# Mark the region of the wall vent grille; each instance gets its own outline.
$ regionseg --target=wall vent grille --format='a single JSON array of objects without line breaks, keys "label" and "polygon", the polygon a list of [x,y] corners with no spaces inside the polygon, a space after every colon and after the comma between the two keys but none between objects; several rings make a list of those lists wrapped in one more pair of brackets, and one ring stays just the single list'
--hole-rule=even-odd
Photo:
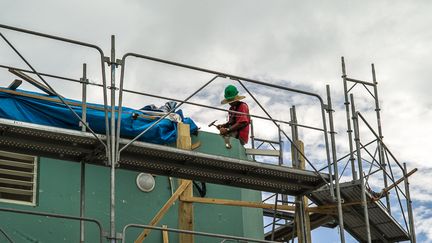
[{"label": "wall vent grille", "polygon": [[0,202],[7,202],[31,205],[36,205],[37,174],[37,157],[26,155],[0,151]]}]

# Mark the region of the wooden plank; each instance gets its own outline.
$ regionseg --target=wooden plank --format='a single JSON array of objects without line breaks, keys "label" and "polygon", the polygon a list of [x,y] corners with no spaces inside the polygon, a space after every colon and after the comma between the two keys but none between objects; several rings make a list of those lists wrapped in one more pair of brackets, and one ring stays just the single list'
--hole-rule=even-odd
[{"label": "wooden plank", "polygon": [[246,154],[250,155],[263,156],[271,156],[278,157],[280,156],[280,152],[279,150],[263,149],[248,149],[247,147],[246,152]]},{"label": "wooden plank", "polygon": [[[184,180],[180,179],[178,183],[190,182],[190,184],[180,196],[180,202],[178,212],[178,219],[179,229],[193,231],[194,227],[194,222],[193,203],[181,201],[181,198],[186,197],[193,197],[193,185],[190,180]],[[192,150],[192,144],[190,134],[190,124],[178,123],[177,130],[177,148],[188,150]],[[179,234],[179,243],[194,243],[194,236],[191,234]]]},{"label": "wooden plank", "polygon": [[[308,204],[308,199],[305,195],[300,197],[296,197],[296,201],[301,201],[304,206],[304,212],[303,210],[304,220],[304,226],[306,233],[306,239],[304,239],[304,237],[302,233],[301,225],[299,221],[300,219],[299,215],[300,215],[298,210],[302,210],[299,208],[297,209],[295,214],[296,228],[299,243],[307,242],[311,242],[311,234],[310,219],[309,215],[306,208]],[[292,150],[290,151],[293,151],[292,156],[293,162],[295,157],[293,153],[297,153],[297,158],[299,159],[297,162],[297,168],[300,169],[305,170],[305,159],[292,145]],[[296,146],[302,154],[305,154],[304,149],[304,145],[302,141],[298,140],[296,141],[295,142]],[[324,209],[320,211],[322,212],[322,213],[327,211]]]},{"label": "wooden plank", "polygon": [[[150,222],[149,225],[152,226],[156,225],[162,218],[172,205],[180,196],[183,192],[183,191],[192,183],[187,181],[183,183],[182,183],[174,193],[171,197],[159,211]],[[148,236],[151,231],[151,229],[145,229],[137,238],[134,242],[136,243],[140,243],[144,241],[144,239]]]},{"label": "wooden plank", "polygon": [[[237,206],[255,208],[270,209],[274,209],[274,204],[268,204],[257,202],[242,201],[225,199],[208,198],[194,197],[184,197],[179,199],[181,200],[180,201],[197,203],[210,204],[222,205],[231,206]],[[294,211],[295,210],[295,206],[283,205],[278,205],[278,209],[290,211]]]},{"label": "wooden plank", "polygon": [[[193,231],[194,227],[194,217],[193,204],[190,202],[181,201],[182,196],[183,197],[192,197],[193,195],[193,185],[194,184],[190,183],[188,187],[185,190],[180,196],[180,201],[178,211],[178,219],[179,229],[184,230],[188,230]],[[179,242],[182,243],[193,243],[194,241],[194,236],[191,234],[179,234]],[[187,180],[178,180],[183,183],[186,182],[192,182],[193,181]]]},{"label": "wooden plank", "polygon": [[[33,94],[29,93],[25,93],[12,90],[0,89],[0,93],[1,92],[7,93],[19,96],[32,98],[42,100],[63,104],[58,98],[48,97]],[[80,108],[82,104],[81,102],[77,102],[65,101],[66,104],[73,106],[80,106]],[[88,105],[87,108],[90,108],[96,110],[104,111],[104,109],[105,108],[96,106]],[[110,109],[109,106],[108,109]],[[118,112],[118,110],[115,111]]]},{"label": "wooden plank", "polygon": [[194,150],[201,146],[201,142],[200,141],[196,141],[198,142],[192,144],[191,149]]},{"label": "wooden plank", "polygon": [[[168,231],[164,230],[162,232],[163,243],[169,243],[169,238]],[[161,227],[166,229],[167,227],[167,225],[161,225],[163,226]]]},{"label": "wooden plank", "polygon": [[[245,207],[265,209],[274,209],[274,204],[269,204],[258,202],[243,201],[224,199],[209,198],[193,197],[182,197],[178,200],[185,202],[197,203],[210,204],[220,205]],[[309,207],[305,209],[309,213],[332,214],[336,214],[336,208],[331,208],[323,207],[317,206],[319,207]],[[278,205],[277,208],[278,210],[295,211],[296,206],[284,205]]]},{"label": "wooden plank", "polygon": [[192,143],[191,142],[190,132],[190,128],[189,124],[181,123],[177,123],[177,148],[187,150],[191,150]]},{"label": "wooden plank", "polygon": [[55,94],[50,88],[36,80],[22,72],[14,69],[9,69],[9,73],[10,72],[21,78],[49,95],[55,95]]}]

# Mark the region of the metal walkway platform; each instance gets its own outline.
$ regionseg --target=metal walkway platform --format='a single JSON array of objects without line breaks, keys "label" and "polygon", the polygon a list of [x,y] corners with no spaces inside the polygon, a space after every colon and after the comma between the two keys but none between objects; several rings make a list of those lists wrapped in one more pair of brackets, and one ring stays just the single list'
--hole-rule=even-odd
[{"label": "metal walkway platform", "polygon": [[[387,211],[385,207],[378,201],[372,201],[371,195],[366,191],[366,196],[368,203],[369,217],[371,236],[372,242],[394,242],[410,240],[408,233],[402,227]],[[361,203],[361,186],[360,181],[352,181],[354,182],[342,183],[340,185],[341,198],[344,200],[344,203],[352,203],[358,202],[359,204],[344,207],[343,212],[345,229],[355,238],[360,242],[367,242],[367,236],[363,210]],[[328,188],[324,188],[311,193],[310,198],[318,205],[324,205],[333,204],[329,192]],[[337,220],[336,215],[334,220]]]},{"label": "metal walkway platform", "polygon": [[[322,177],[329,181],[329,176],[325,174],[318,175],[313,172],[243,160],[235,159],[179,149],[165,146],[141,142],[135,142],[121,153],[119,164],[121,168],[181,178],[199,180],[212,183],[272,192],[276,192],[291,195],[299,195],[311,191],[324,185]],[[106,165],[105,152],[103,145],[90,133],[15,121],[0,118],[0,150],[8,151],[52,158],[73,161],[90,163],[102,165]],[[122,139],[119,144],[125,144],[130,140]],[[97,135],[105,142],[105,136]]]},{"label": "metal walkway platform", "polygon": [[[282,224],[275,228],[274,235],[274,241],[288,242],[293,238],[297,237],[297,233],[295,229],[293,233],[293,227],[294,213],[290,212],[281,211],[277,211],[276,218],[286,220],[292,221],[287,224]],[[328,215],[315,213],[310,215],[310,221],[311,231],[319,227],[334,228],[338,225],[333,217],[334,216]],[[263,211],[265,216],[269,217],[273,217],[274,211],[269,209],[264,209]],[[270,231],[265,234],[265,240],[272,241],[272,232]]]}]

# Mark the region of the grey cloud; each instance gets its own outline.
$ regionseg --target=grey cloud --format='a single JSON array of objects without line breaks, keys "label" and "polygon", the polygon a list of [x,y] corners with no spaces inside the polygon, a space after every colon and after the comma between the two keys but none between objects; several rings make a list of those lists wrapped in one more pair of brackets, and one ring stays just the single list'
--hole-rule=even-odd
[{"label": "grey cloud", "polygon": [[[258,79],[269,83],[298,88],[318,93],[325,98],[325,84],[331,84],[335,111],[338,148],[339,154],[347,153],[346,121],[342,95],[340,56],[346,56],[348,74],[352,77],[371,81],[370,63],[374,62],[376,66],[381,102],[385,141],[403,162],[407,160],[409,167],[430,168],[428,151],[432,132],[430,128],[432,100],[430,95],[432,71],[430,71],[432,33],[430,29],[432,1],[300,1],[140,1],[136,0],[120,1],[63,1],[45,0],[40,1],[11,1],[3,3],[0,13],[0,23],[7,24],[76,39],[101,46],[108,57],[110,49],[110,35],[115,33],[117,42],[117,58],[130,51]],[[30,38],[8,31],[0,30],[13,40],[38,70],[76,78],[80,78],[82,61],[88,62],[90,79],[100,82],[100,65],[94,52]],[[212,76],[190,72],[133,59],[127,62],[126,87],[132,90],[156,93],[177,98],[184,98]],[[272,115],[286,119],[289,106],[295,104],[299,106],[299,116],[303,121],[317,124],[321,116],[305,105],[315,104],[309,99],[269,89],[263,89],[247,85],[262,102],[274,108]],[[224,85],[231,81],[224,80],[216,82],[193,100],[207,104],[222,107],[219,103]],[[185,110],[194,117],[193,112],[201,112],[206,116],[196,118],[204,127],[209,120],[225,116],[222,112],[214,113],[185,105]],[[13,65],[26,66],[0,41],[0,61]],[[49,79],[63,95],[73,98],[79,98],[79,86],[72,86]],[[156,104],[159,100],[130,95],[125,100],[125,104],[137,108],[148,101]],[[424,182],[426,175],[420,174],[412,177],[417,191],[425,191],[427,195],[423,199],[429,202],[431,193],[415,180]],[[311,149],[321,144],[319,135],[303,132],[303,136]],[[372,106],[360,91],[356,96],[359,110],[365,111]],[[0,85],[5,86],[14,77],[3,70],[0,73]],[[316,162],[322,163],[322,150],[317,153],[308,152]],[[100,90],[93,89],[92,100],[101,102]],[[263,114],[248,98],[254,113]],[[432,235],[422,224],[424,234]],[[374,113],[367,113],[372,121]],[[423,219],[425,215],[417,214]]]}]

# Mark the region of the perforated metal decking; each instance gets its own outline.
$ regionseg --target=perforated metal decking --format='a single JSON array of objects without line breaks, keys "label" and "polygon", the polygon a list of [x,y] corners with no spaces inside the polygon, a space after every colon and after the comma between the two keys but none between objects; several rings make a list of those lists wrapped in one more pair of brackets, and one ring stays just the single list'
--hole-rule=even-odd
[{"label": "perforated metal decking", "polygon": [[[313,172],[278,166],[212,155],[191,151],[187,151],[165,146],[141,142],[135,142],[121,153],[119,164],[121,168],[147,172],[156,174],[196,180],[258,190],[282,193],[290,195],[299,195],[317,188],[325,184],[322,178],[329,179],[327,174],[319,175]],[[2,119],[0,119],[0,149],[8,151],[72,161],[82,161],[102,165],[106,164],[104,147],[92,134],[84,132]],[[125,144],[130,140],[121,140],[119,144]],[[105,136],[97,135],[105,142]]]},{"label": "perforated metal decking", "polygon": [[[290,222],[286,224],[281,224],[279,227],[275,228],[273,239],[274,241],[289,242],[293,237],[297,237],[297,233],[295,229],[293,232],[293,227],[295,227],[293,223],[294,217],[294,213],[282,211],[278,211],[275,216],[279,219],[289,220]],[[333,216],[322,214],[314,213],[310,215],[310,221],[311,231],[319,227],[335,228],[337,225]],[[263,209],[264,216],[273,217],[275,211],[267,209]],[[265,234],[265,240],[272,240],[272,232],[270,231]]]},{"label": "perforated metal decking", "polygon": [[[369,220],[370,224],[371,238],[373,242],[394,242],[410,240],[409,235],[395,219],[390,215],[382,204],[378,201],[373,201],[371,195],[366,191],[366,196],[368,203]],[[340,188],[341,196],[345,203],[359,202],[360,203],[350,206],[343,207],[344,224],[347,231],[360,242],[367,242],[367,236],[363,210],[361,203],[361,186],[360,181],[354,181],[340,184]],[[309,197],[318,205],[322,205],[331,204],[332,200],[328,189],[324,188],[313,192]]]}]

